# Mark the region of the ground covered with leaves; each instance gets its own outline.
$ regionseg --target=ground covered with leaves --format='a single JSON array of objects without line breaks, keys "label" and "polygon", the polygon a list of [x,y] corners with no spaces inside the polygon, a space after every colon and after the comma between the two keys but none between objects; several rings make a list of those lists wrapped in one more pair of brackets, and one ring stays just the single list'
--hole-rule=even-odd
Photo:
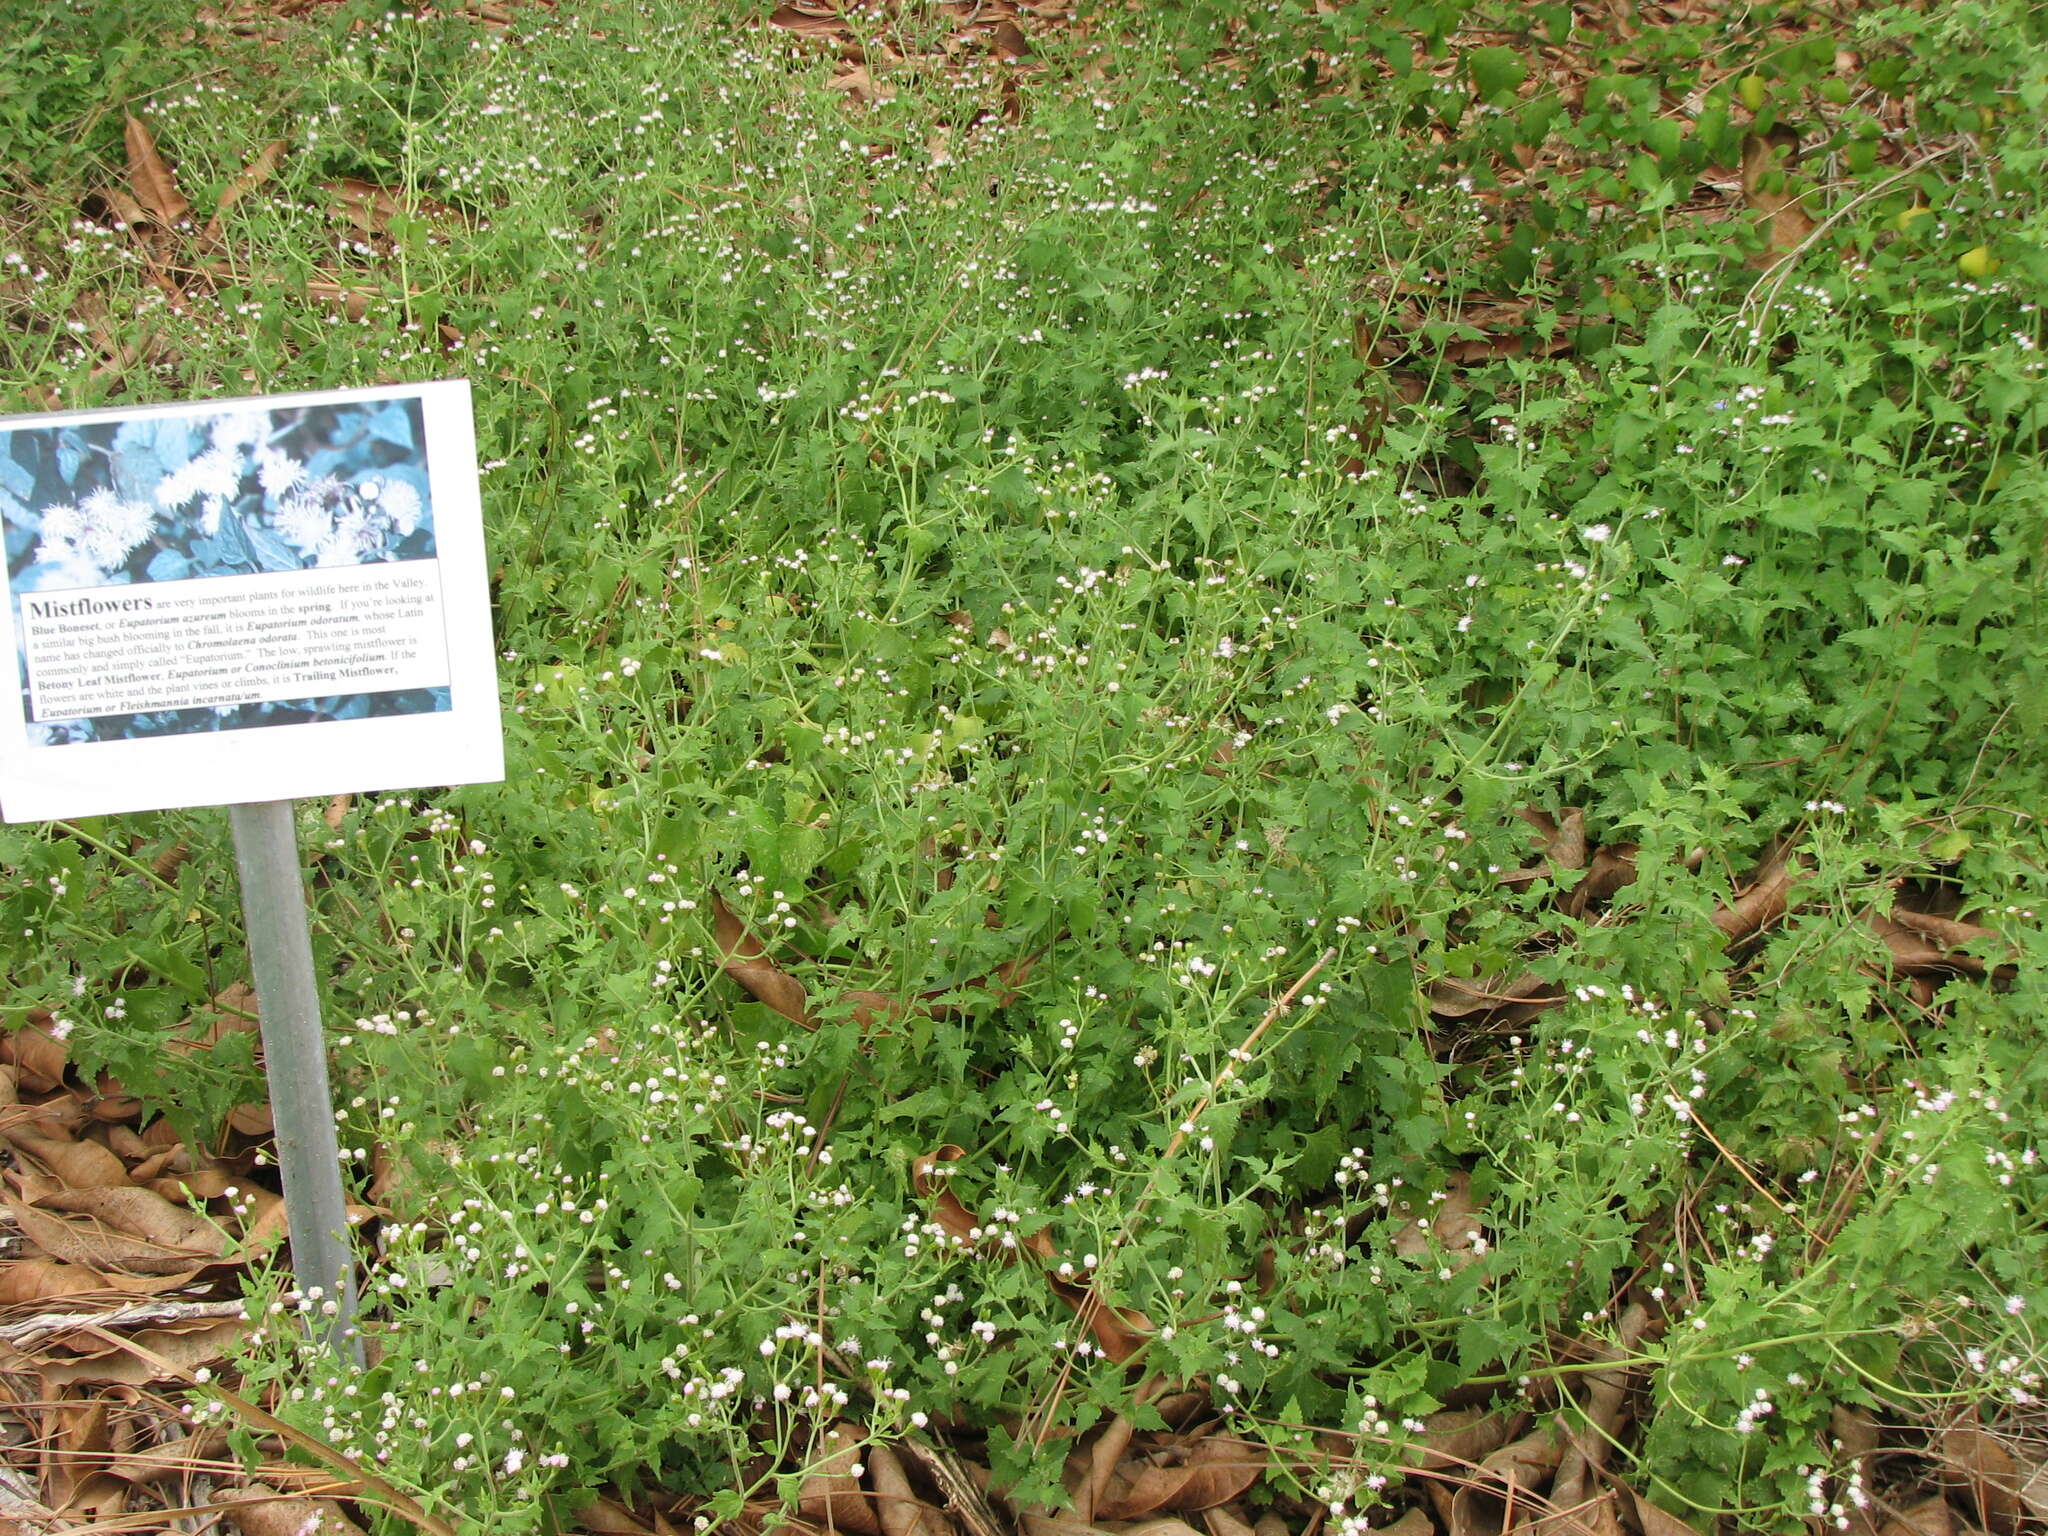
[{"label": "ground covered with leaves", "polygon": [[178,811],[0,833],[7,968],[0,1521],[17,1529],[480,1532],[843,1531],[862,1536],[1686,1535],[1745,1530],[2015,1536],[2048,1518],[2043,855],[2048,45],[2041,14],[2016,0],[1917,5],[900,3],[371,5],[51,6],[0,42],[0,346],[19,409],[463,376],[474,381],[512,766],[506,784],[306,805],[304,839],[366,1293],[360,1372],[305,1345],[290,1280],[224,816]]}]

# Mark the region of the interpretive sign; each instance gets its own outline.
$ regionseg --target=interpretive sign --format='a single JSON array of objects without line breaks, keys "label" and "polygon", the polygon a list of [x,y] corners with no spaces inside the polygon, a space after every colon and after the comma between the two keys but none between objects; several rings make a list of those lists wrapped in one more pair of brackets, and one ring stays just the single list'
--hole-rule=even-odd
[{"label": "interpretive sign", "polygon": [[502,752],[468,383],[456,382],[0,419],[0,522],[5,532],[7,615],[18,686],[0,688],[0,812],[8,822],[501,779]]},{"label": "interpretive sign", "polygon": [[504,775],[469,385],[457,382],[0,419],[0,532],[4,532],[8,651],[0,659],[0,816],[15,822],[223,803],[230,809],[300,1309],[322,1339],[361,1365],[353,1324],[357,1293],[293,809],[297,796],[495,781]]}]

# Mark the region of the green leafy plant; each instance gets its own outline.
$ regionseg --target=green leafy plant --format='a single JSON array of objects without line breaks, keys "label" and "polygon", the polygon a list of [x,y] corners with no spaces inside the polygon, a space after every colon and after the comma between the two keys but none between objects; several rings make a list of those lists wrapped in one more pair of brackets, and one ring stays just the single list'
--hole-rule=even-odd
[{"label": "green leafy plant", "polygon": [[[946,1437],[1020,1507],[1074,1499],[1066,1455],[1110,1414],[1161,1432],[1160,1384],[1185,1385],[1259,1460],[1255,1504],[1355,1530],[1424,1477],[1450,1400],[1609,1435],[1615,1477],[1679,1519],[1786,1530],[1868,1490],[1830,1447],[1832,1411],[2021,1413],[2040,1396],[2041,1166],[2023,1113],[2039,1077],[2040,715],[2043,374],[2040,19],[2016,5],[1952,6],[1925,47],[1919,11],[1748,7],[1643,32],[1591,33],[1567,6],[1174,7],[1033,30],[1029,56],[939,18],[869,19],[858,70],[740,13],[619,4],[521,15],[502,36],[460,11],[308,21],[289,88],[144,113],[186,187],[226,189],[280,136],[290,147],[148,320],[161,372],[114,371],[70,322],[85,293],[117,311],[154,280],[114,234],[25,233],[7,347],[63,402],[466,373],[475,383],[511,764],[505,785],[361,797],[306,811],[346,1157],[372,1218],[364,1372],[337,1372],[300,1344],[297,1299],[263,1275],[240,1388],[465,1531],[570,1531],[600,1495],[718,1523],[798,1501],[846,1422],[883,1449]],[[62,1020],[71,1064],[165,1107],[192,1148],[259,1087],[251,1045],[206,1008],[244,970],[218,818],[167,813],[0,837],[7,919],[23,936],[6,1003]],[[1602,1371],[1641,1400],[1632,1424],[1597,1405]]]}]

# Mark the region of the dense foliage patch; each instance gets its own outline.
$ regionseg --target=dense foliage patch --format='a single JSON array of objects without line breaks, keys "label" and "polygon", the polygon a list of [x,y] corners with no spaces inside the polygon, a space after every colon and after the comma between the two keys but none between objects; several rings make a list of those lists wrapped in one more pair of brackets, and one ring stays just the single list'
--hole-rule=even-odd
[{"label": "dense foliage patch", "polygon": [[[1076,1437],[1206,1425],[1257,1447],[1238,1508],[1357,1530],[1441,1491],[1452,1530],[1495,1529],[1575,1474],[1606,1522],[1879,1528],[1941,1453],[1920,1429],[1980,1419],[2021,1448],[2040,1425],[2042,1035],[2043,529],[2044,37],[2024,5],[1676,7],[1639,31],[1600,7],[1416,5],[1023,9],[777,10],[591,2],[487,26],[474,13],[334,7],[257,40],[303,57],[261,87],[165,84],[129,128],[125,178],[66,117],[16,161],[0,312],[23,407],[467,375],[475,384],[513,767],[506,785],[338,801],[306,821],[348,1156],[368,1207],[371,1368],[338,1376],[267,1320],[236,1362],[253,1395],[469,1531],[573,1530],[603,1489],[644,1516],[771,1519],[846,1420],[882,1447],[940,1444],[989,1468],[1011,1509],[1073,1499]],[[4,834],[9,1021],[172,1117],[197,1206],[236,1234],[254,1213],[204,1172],[268,1184],[258,1141],[215,1129],[259,1088],[250,1036],[213,1002],[244,971],[221,817],[181,812]],[[1447,1495],[1522,1413],[1557,1453],[1491,1514]],[[240,81],[248,40],[199,32]],[[80,75],[35,55],[54,100]],[[1477,1419],[1500,1434],[1423,1454]]]}]

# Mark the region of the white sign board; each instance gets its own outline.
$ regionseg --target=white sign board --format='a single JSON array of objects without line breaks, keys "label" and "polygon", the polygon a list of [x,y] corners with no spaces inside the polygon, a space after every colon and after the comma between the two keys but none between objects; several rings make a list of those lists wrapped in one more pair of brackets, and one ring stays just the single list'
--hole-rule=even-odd
[{"label": "white sign board", "polygon": [[469,385],[453,382],[0,419],[0,526],[5,532],[6,615],[16,686],[0,688],[0,816],[17,821],[501,780],[503,761]]}]

